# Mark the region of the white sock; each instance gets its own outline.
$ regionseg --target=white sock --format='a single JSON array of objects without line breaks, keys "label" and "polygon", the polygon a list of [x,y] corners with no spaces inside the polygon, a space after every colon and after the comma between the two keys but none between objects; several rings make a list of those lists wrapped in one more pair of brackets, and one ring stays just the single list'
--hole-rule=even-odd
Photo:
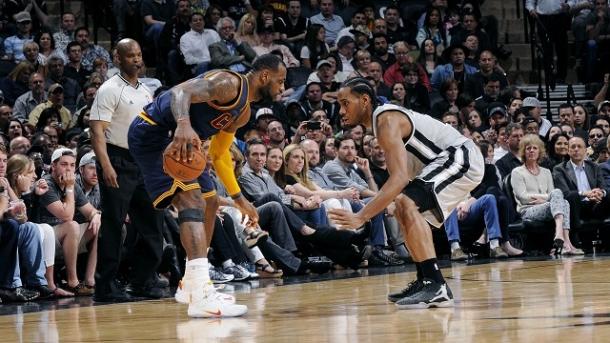
[{"label": "white sock", "polygon": [[452,252],[460,248],[460,243],[457,241],[455,241],[451,243],[451,250]]},{"label": "white sock", "polygon": [[200,258],[196,259],[190,260],[186,262],[184,279],[188,279],[209,280],[209,267],[207,258]]},{"label": "white sock", "polygon": [[490,249],[494,249],[498,247],[499,247],[499,240],[497,239],[491,239],[489,243],[490,243]]}]

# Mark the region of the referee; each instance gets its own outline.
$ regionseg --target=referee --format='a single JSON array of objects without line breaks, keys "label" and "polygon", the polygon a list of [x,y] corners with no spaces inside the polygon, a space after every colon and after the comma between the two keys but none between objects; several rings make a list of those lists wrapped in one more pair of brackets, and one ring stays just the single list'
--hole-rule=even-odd
[{"label": "referee", "polygon": [[163,214],[153,208],[152,203],[144,187],[142,176],[128,149],[127,131],[132,121],[153,98],[150,90],[143,84],[138,81],[138,74],[143,65],[141,49],[138,43],[131,39],[123,39],[116,44],[120,72],[105,82],[99,89],[91,108],[90,121],[93,148],[96,154],[102,204],[102,223],[98,240],[98,259],[94,300],[100,302],[121,302],[133,300],[118,284],[116,278],[121,260],[122,240],[122,228],[128,213],[132,227],[140,236],[135,248],[131,276],[131,293],[137,297],[160,298],[163,294],[164,284],[160,283],[156,270],[161,260],[163,239],[162,234]]}]

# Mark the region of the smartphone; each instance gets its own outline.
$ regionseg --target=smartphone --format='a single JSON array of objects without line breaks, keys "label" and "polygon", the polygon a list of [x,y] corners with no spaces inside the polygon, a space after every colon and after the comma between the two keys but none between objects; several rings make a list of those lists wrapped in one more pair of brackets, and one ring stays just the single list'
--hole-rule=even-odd
[{"label": "smartphone", "polygon": [[318,121],[308,121],[306,125],[306,128],[309,130],[321,130],[321,125],[322,123]]}]

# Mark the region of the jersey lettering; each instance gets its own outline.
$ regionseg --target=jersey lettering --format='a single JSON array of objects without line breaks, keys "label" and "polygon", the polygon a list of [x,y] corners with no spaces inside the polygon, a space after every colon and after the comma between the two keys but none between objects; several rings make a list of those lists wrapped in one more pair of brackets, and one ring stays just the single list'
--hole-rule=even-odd
[{"label": "jersey lettering", "polygon": [[230,124],[233,120],[233,116],[229,113],[224,113],[210,122],[210,125],[215,128],[219,130],[223,129],[224,128]]}]

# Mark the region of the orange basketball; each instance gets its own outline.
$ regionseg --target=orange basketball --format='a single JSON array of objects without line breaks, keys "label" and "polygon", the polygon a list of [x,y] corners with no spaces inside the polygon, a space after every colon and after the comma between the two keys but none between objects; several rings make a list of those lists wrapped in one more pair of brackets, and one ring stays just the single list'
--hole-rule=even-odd
[{"label": "orange basketball", "polygon": [[184,162],[170,154],[163,154],[163,164],[164,172],[176,180],[185,182],[195,180],[201,175],[205,168],[206,164],[206,155],[200,150],[194,148],[194,155],[191,161]]}]

